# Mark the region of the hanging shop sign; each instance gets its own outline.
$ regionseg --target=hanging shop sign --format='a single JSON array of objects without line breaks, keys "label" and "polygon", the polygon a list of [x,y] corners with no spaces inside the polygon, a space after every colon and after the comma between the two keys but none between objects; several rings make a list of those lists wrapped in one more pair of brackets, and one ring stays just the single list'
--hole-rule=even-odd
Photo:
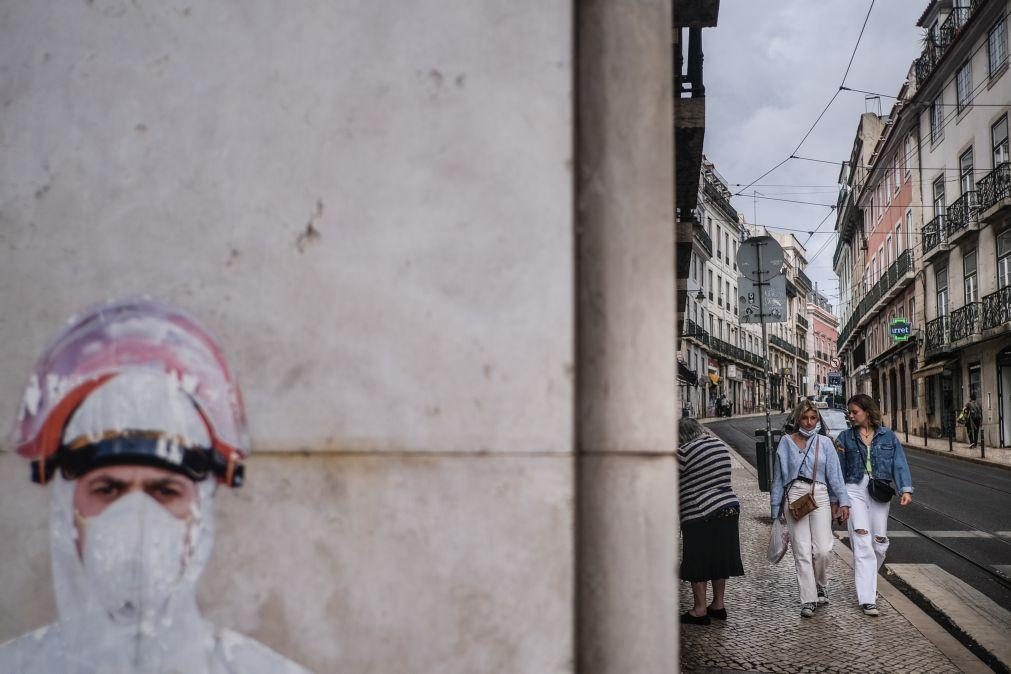
[{"label": "hanging shop sign", "polygon": [[909,339],[911,332],[911,325],[909,321],[900,317],[898,317],[891,320],[889,326],[889,331],[894,341],[899,342],[904,342]]},{"label": "hanging shop sign", "polygon": [[718,384],[720,380],[720,376],[718,374],[710,372],[708,376],[711,383],[714,385]]}]

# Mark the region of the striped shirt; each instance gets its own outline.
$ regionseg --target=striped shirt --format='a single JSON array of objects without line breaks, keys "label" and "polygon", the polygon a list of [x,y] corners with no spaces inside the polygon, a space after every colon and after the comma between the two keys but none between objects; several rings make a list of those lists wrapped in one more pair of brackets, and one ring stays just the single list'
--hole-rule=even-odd
[{"label": "striped shirt", "polygon": [[728,447],[718,438],[708,434],[679,446],[677,453],[679,469],[679,502],[681,522],[704,519],[725,508],[733,506],[740,507],[739,502],[731,487],[731,459]]}]

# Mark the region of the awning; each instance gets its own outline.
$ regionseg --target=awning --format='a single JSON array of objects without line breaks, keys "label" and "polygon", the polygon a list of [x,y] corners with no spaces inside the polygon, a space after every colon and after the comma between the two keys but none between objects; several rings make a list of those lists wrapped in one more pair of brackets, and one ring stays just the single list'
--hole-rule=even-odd
[{"label": "awning", "polygon": [[697,386],[698,382],[698,375],[688,367],[685,363],[678,361],[678,378],[681,383],[692,386]]},{"label": "awning", "polygon": [[708,377],[712,384],[717,385],[720,380],[720,376],[717,374],[713,373],[709,373]]},{"label": "awning", "polygon": [[941,374],[943,370],[958,360],[954,359],[952,360],[944,361],[930,364],[912,372],[911,376],[918,379]]}]

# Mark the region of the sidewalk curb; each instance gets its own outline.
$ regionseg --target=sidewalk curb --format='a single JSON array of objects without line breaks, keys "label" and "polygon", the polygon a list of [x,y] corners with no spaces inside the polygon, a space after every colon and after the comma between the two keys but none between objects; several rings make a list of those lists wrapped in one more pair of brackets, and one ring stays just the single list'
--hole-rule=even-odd
[{"label": "sidewalk curb", "polygon": [[[905,619],[961,671],[969,673],[987,673],[993,671],[960,642],[911,601],[883,575],[878,573],[878,593]],[[838,532],[833,531],[834,540],[833,551],[851,571],[853,567],[853,559],[851,550],[839,540]],[[757,480],[757,469],[751,466],[729,443],[725,443],[735,458],[737,463]]]},{"label": "sidewalk curb", "polygon": [[904,449],[911,449],[945,457],[952,458],[976,464],[994,467],[1009,471],[1011,471],[1011,464],[1002,463],[978,457],[964,456],[957,454],[953,451],[941,450],[917,445],[911,442],[902,442]]}]

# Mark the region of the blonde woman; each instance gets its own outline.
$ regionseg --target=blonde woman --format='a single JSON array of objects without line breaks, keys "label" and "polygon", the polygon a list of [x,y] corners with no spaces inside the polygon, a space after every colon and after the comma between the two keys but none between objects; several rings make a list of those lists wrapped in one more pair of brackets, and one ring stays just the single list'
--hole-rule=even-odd
[{"label": "blonde woman", "polygon": [[[823,426],[820,414],[810,401],[804,399],[794,408],[790,420],[794,431],[782,438],[777,449],[770,497],[773,518],[784,517],[790,533],[801,603],[801,617],[812,618],[818,605],[829,602],[826,591],[829,562],[834,538],[831,529],[832,516],[837,509],[840,520],[848,520],[850,502],[838,456],[830,439],[821,433]],[[788,506],[806,494],[812,494],[817,507],[797,520],[792,516]]]}]

